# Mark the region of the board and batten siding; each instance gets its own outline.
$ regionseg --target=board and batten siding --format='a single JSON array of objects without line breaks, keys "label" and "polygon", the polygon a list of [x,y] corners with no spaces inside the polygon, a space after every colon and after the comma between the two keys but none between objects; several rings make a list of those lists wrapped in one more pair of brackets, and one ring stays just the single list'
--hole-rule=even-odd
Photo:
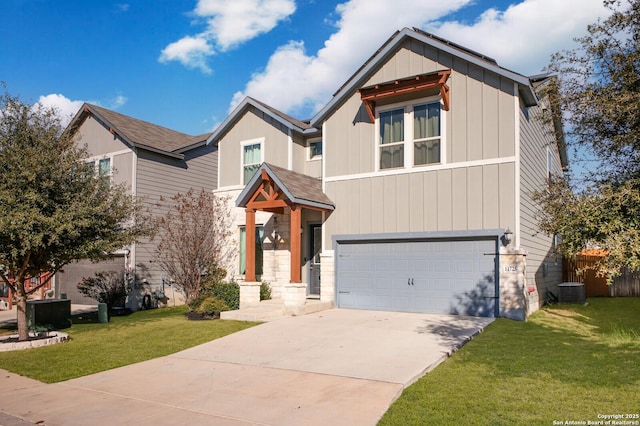
[{"label": "board and batten siding", "polygon": [[[446,69],[452,70],[449,81],[451,106],[449,111],[441,111],[445,115],[446,163],[467,162],[515,156],[516,113],[513,98],[517,95],[512,81],[431,47],[411,39],[404,46],[374,73],[364,86]],[[375,138],[375,126],[370,120],[360,99],[360,95],[356,92],[343,103],[338,110],[326,120],[324,137],[326,168],[326,178],[375,172],[375,152],[378,147]]]},{"label": "board and batten siding", "polygon": [[246,141],[264,139],[263,150],[264,161],[288,169],[289,157],[289,129],[271,117],[254,108],[249,108],[238,120],[221,139],[218,144],[219,148],[219,154],[221,159],[219,184],[219,188],[242,186],[242,153],[241,144]]},{"label": "board and batten siding", "polygon": [[336,209],[326,219],[325,247],[331,247],[331,239],[334,234],[363,234],[490,229],[513,227],[515,216],[515,163],[508,163],[444,169],[413,173],[371,177],[327,182],[325,193],[336,203]]},{"label": "board and batten siding", "polygon": [[[173,159],[162,155],[138,149],[137,163],[136,188],[137,197],[150,209],[151,214],[159,215],[163,213],[163,208],[157,206],[161,197],[169,198],[178,193],[185,193],[192,188],[197,192],[202,188],[210,192],[217,188],[217,147],[210,145],[206,145],[186,152],[184,160]],[[155,261],[155,248],[156,244],[146,239],[135,245],[135,254],[136,272],[140,275],[140,279],[146,279],[150,285],[157,286],[161,285],[162,272]]]},{"label": "board and batten siding", "polygon": [[545,300],[547,289],[557,295],[557,284],[561,283],[562,277],[562,260],[560,256],[553,253],[553,238],[539,231],[537,227],[536,215],[541,207],[532,198],[534,192],[544,187],[547,183],[547,170],[548,150],[552,152],[553,162],[553,172],[557,175],[562,175],[562,168],[559,154],[553,131],[540,119],[541,108],[537,106],[527,109],[521,108],[520,113],[521,145],[520,149],[521,163],[521,184],[520,212],[521,220],[520,245],[527,253],[527,268],[526,279],[528,285],[534,284],[537,288],[540,304]]},{"label": "board and batten siding", "polygon": [[123,184],[132,190],[131,186],[133,169],[134,153],[131,151],[129,152],[117,154],[112,157],[112,165],[113,173],[112,182],[118,185]]},{"label": "board and batten siding", "polygon": [[94,116],[89,115],[82,124],[75,136],[75,138],[79,146],[86,145],[90,156],[100,156],[130,148],[116,136],[110,133],[108,127],[103,126]]}]

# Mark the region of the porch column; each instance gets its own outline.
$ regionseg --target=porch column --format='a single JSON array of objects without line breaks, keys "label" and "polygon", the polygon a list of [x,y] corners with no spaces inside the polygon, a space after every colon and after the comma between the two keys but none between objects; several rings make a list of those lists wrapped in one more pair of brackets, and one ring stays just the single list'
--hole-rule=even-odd
[{"label": "porch column", "polygon": [[291,206],[290,233],[290,262],[291,276],[290,283],[301,283],[301,266],[300,262],[301,250],[301,237],[300,233],[301,225],[301,206],[295,205],[295,204]]},{"label": "porch column", "polygon": [[256,282],[255,271],[255,259],[256,255],[255,248],[255,209],[246,208],[246,225],[245,242],[246,246],[245,251],[245,282]]}]

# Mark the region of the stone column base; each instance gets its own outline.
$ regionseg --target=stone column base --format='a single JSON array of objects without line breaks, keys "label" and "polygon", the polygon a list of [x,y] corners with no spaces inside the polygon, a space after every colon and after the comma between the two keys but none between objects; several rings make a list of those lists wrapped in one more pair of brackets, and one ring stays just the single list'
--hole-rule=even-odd
[{"label": "stone column base", "polygon": [[283,286],[282,298],[284,302],[285,306],[299,306],[304,305],[306,300],[307,284],[305,283],[288,283]]},{"label": "stone column base", "polygon": [[260,301],[260,290],[261,282],[239,282],[240,292],[240,309],[241,309],[250,305],[258,304]]}]

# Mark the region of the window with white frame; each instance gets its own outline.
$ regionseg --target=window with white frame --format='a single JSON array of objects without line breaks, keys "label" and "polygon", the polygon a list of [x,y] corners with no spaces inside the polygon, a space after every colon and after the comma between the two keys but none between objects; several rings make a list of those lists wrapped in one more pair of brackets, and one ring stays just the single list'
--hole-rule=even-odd
[{"label": "window with white frame", "polygon": [[99,177],[104,177],[107,182],[109,182],[113,174],[112,161],[112,157],[94,157],[86,161],[87,163],[93,171],[93,175]]},{"label": "window with white frame", "polygon": [[321,138],[318,140],[313,140],[309,142],[309,147],[308,151],[309,153],[308,158],[309,160],[318,159],[322,158],[322,147],[323,147]]},{"label": "window with white frame", "polygon": [[441,148],[442,144],[441,123],[441,105],[439,100],[429,100],[407,105],[394,106],[387,109],[379,109],[377,122],[379,166],[380,170],[387,169],[422,166],[441,162]]},{"label": "window with white frame", "polygon": [[263,156],[262,151],[262,142],[258,140],[256,141],[251,141],[242,144],[242,163],[243,183],[245,186],[254,175],[261,165]]}]

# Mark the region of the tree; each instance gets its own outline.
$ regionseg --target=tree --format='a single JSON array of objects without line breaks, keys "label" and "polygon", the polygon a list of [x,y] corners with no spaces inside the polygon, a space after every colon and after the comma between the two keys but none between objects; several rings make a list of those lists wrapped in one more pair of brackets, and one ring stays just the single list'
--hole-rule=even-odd
[{"label": "tree", "polygon": [[127,294],[124,270],[120,272],[114,271],[102,271],[95,273],[95,277],[89,277],[83,278],[81,282],[77,285],[78,290],[84,295],[107,305],[107,312],[111,313],[113,307],[124,304]]},{"label": "tree", "polygon": [[563,110],[562,118],[567,125],[567,141],[575,150],[590,153],[598,162],[598,167],[582,180],[556,181],[534,195],[542,207],[539,217],[540,229],[550,234],[560,233],[563,240],[558,249],[566,256],[573,256],[582,249],[594,246],[607,250],[610,254],[596,267],[599,273],[608,276],[610,283],[623,267],[640,271],[640,8],[640,0],[621,1],[605,0],[604,5],[612,11],[609,17],[588,26],[588,35],[576,40],[580,47],[553,55],[549,70],[558,75],[558,85],[547,93],[554,107],[549,110]]},{"label": "tree", "polygon": [[227,197],[219,197],[203,189],[197,194],[191,189],[185,194],[177,194],[168,200],[160,199],[166,203],[160,207],[166,208],[166,214],[158,217],[156,230],[158,241],[156,253],[159,265],[167,275],[183,288],[187,304],[194,300],[202,288],[208,274],[218,274],[226,268],[231,254],[229,241],[231,214]]},{"label": "tree", "polygon": [[[107,177],[95,176],[93,166],[83,160],[89,156],[86,147],[80,147],[71,132],[63,132],[56,110],[38,105],[28,105],[7,93],[0,96],[0,277],[16,296],[19,340],[29,339],[26,317],[26,304],[28,296],[47,283],[59,270],[72,261],[80,259],[100,260],[149,232],[143,221],[138,220],[143,211],[124,186],[111,185]],[[30,291],[26,291],[25,281],[43,271],[49,272],[48,278]]]}]

